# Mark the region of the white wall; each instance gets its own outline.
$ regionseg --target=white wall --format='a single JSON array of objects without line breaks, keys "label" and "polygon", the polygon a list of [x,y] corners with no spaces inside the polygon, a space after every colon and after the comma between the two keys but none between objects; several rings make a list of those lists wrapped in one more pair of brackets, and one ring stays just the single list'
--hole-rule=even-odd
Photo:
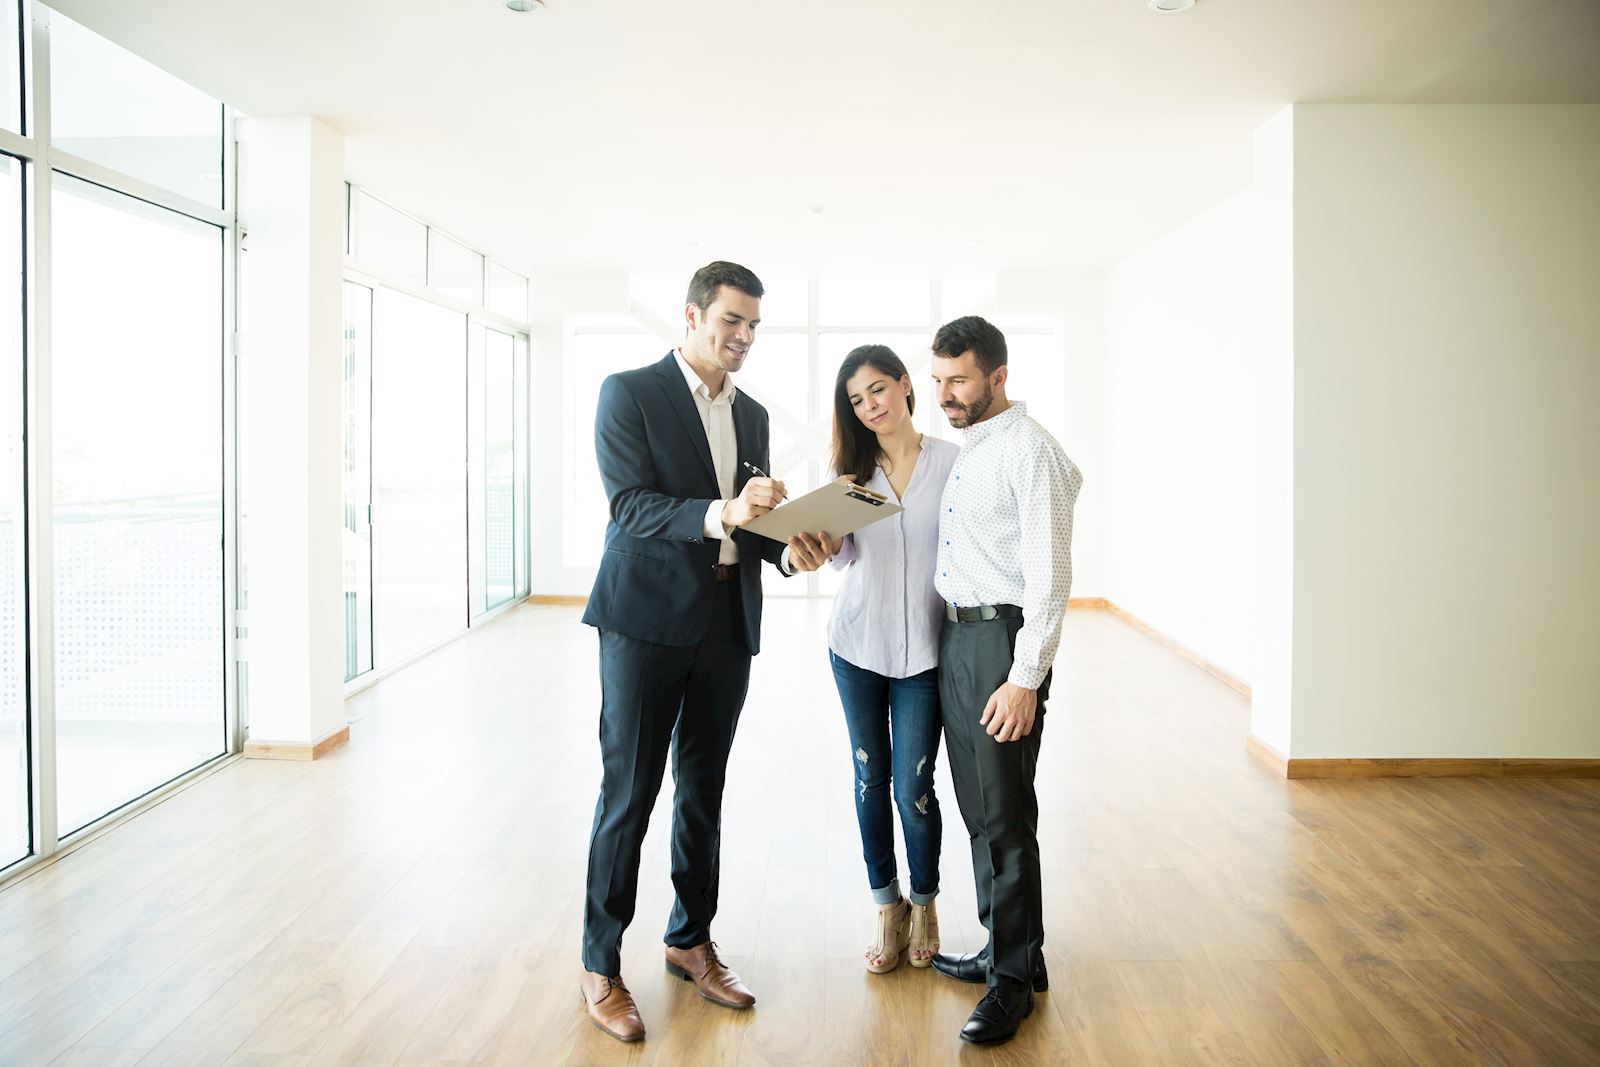
[{"label": "white wall", "polygon": [[1600,477],[1600,106],[1460,107],[1297,105],[1294,134],[1295,574],[1292,757],[1600,757]]},{"label": "white wall", "polygon": [[1259,301],[1255,286],[1264,223],[1258,193],[1248,188],[1113,267],[1106,282],[1105,542],[1107,555],[1106,596],[1150,625],[1248,681],[1258,666],[1254,520],[1256,501],[1256,385],[1260,346]]}]

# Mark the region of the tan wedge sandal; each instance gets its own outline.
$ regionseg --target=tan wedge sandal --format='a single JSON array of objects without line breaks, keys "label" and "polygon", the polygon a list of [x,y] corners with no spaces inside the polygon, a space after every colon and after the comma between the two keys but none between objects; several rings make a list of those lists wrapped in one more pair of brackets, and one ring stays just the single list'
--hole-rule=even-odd
[{"label": "tan wedge sandal", "polygon": [[874,942],[867,947],[865,954],[866,967],[869,972],[880,974],[890,972],[897,968],[910,942],[909,926],[911,909],[907,901],[902,898],[898,903],[878,906],[876,935]]},{"label": "tan wedge sandal", "polygon": [[931,901],[926,906],[912,904],[910,911],[910,928],[908,944],[910,962],[913,967],[925,968],[931,965],[933,957],[940,951],[940,939],[936,903]]}]

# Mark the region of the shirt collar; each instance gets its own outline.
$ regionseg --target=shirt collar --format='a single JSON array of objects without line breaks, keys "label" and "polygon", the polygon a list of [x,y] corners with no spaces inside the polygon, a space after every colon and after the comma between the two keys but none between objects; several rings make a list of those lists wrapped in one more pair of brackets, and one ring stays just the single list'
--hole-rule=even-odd
[{"label": "shirt collar", "polygon": [[980,442],[993,433],[1002,432],[1026,414],[1026,404],[1022,401],[1012,401],[1006,410],[997,415],[968,427],[964,431],[966,443],[973,444]]},{"label": "shirt collar", "polygon": [[726,377],[723,389],[716,398],[710,398],[708,387],[678,349],[674,349],[674,356],[691,394],[701,394],[711,403],[725,402],[731,404],[737,395],[737,390],[733,383],[731,374]]}]

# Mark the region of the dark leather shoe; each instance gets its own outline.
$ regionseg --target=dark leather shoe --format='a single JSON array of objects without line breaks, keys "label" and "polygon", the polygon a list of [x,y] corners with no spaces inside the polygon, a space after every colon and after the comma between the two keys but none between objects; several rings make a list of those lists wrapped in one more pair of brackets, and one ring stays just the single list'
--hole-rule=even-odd
[{"label": "dark leather shoe", "polygon": [[[973,983],[987,983],[989,971],[989,957],[987,952],[980,952],[957,956],[937,953],[932,960],[932,966],[941,973],[958,981]],[[1047,968],[1041,955],[1032,983],[1033,992],[1047,992],[1049,984]]]},{"label": "dark leather shoe", "polygon": [[959,981],[973,983],[987,982],[989,958],[984,951],[962,955],[939,953],[932,958],[932,967],[940,973]]},{"label": "dark leather shoe", "polygon": [[996,986],[991,987],[979,1003],[960,1033],[961,1040],[980,1045],[998,1044],[1008,1041],[1015,1036],[1022,1022],[1032,1011],[1034,1006],[1032,990],[1024,983],[1001,979]]},{"label": "dark leather shoe", "polygon": [[682,949],[669,946],[665,950],[667,971],[687,981],[692,981],[703,998],[720,1005],[743,1010],[754,1005],[756,999],[744,985],[739,977],[720,960],[715,943],[708,941],[692,948]]}]

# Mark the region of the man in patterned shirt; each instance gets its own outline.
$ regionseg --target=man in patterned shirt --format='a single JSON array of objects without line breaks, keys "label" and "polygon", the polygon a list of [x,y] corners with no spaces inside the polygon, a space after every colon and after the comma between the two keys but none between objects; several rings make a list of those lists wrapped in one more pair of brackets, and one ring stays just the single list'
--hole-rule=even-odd
[{"label": "man in patterned shirt", "polygon": [[939,685],[948,759],[958,804],[969,831],[980,920],[991,935],[984,951],[961,957],[937,955],[932,963],[940,972],[962,981],[988,982],[988,989],[959,1036],[975,1044],[1009,1041],[1033,1007],[1033,993],[1048,988],[1043,956],[1042,895],[1034,782],[1045,706],[1070,587],[1072,520],[1082,476],[1049,433],[1006,396],[1007,352],[1003,333],[980,317],[965,317],[941,326],[932,345],[937,398],[952,426],[966,430],[941,501],[936,588],[947,604],[939,655]]}]

